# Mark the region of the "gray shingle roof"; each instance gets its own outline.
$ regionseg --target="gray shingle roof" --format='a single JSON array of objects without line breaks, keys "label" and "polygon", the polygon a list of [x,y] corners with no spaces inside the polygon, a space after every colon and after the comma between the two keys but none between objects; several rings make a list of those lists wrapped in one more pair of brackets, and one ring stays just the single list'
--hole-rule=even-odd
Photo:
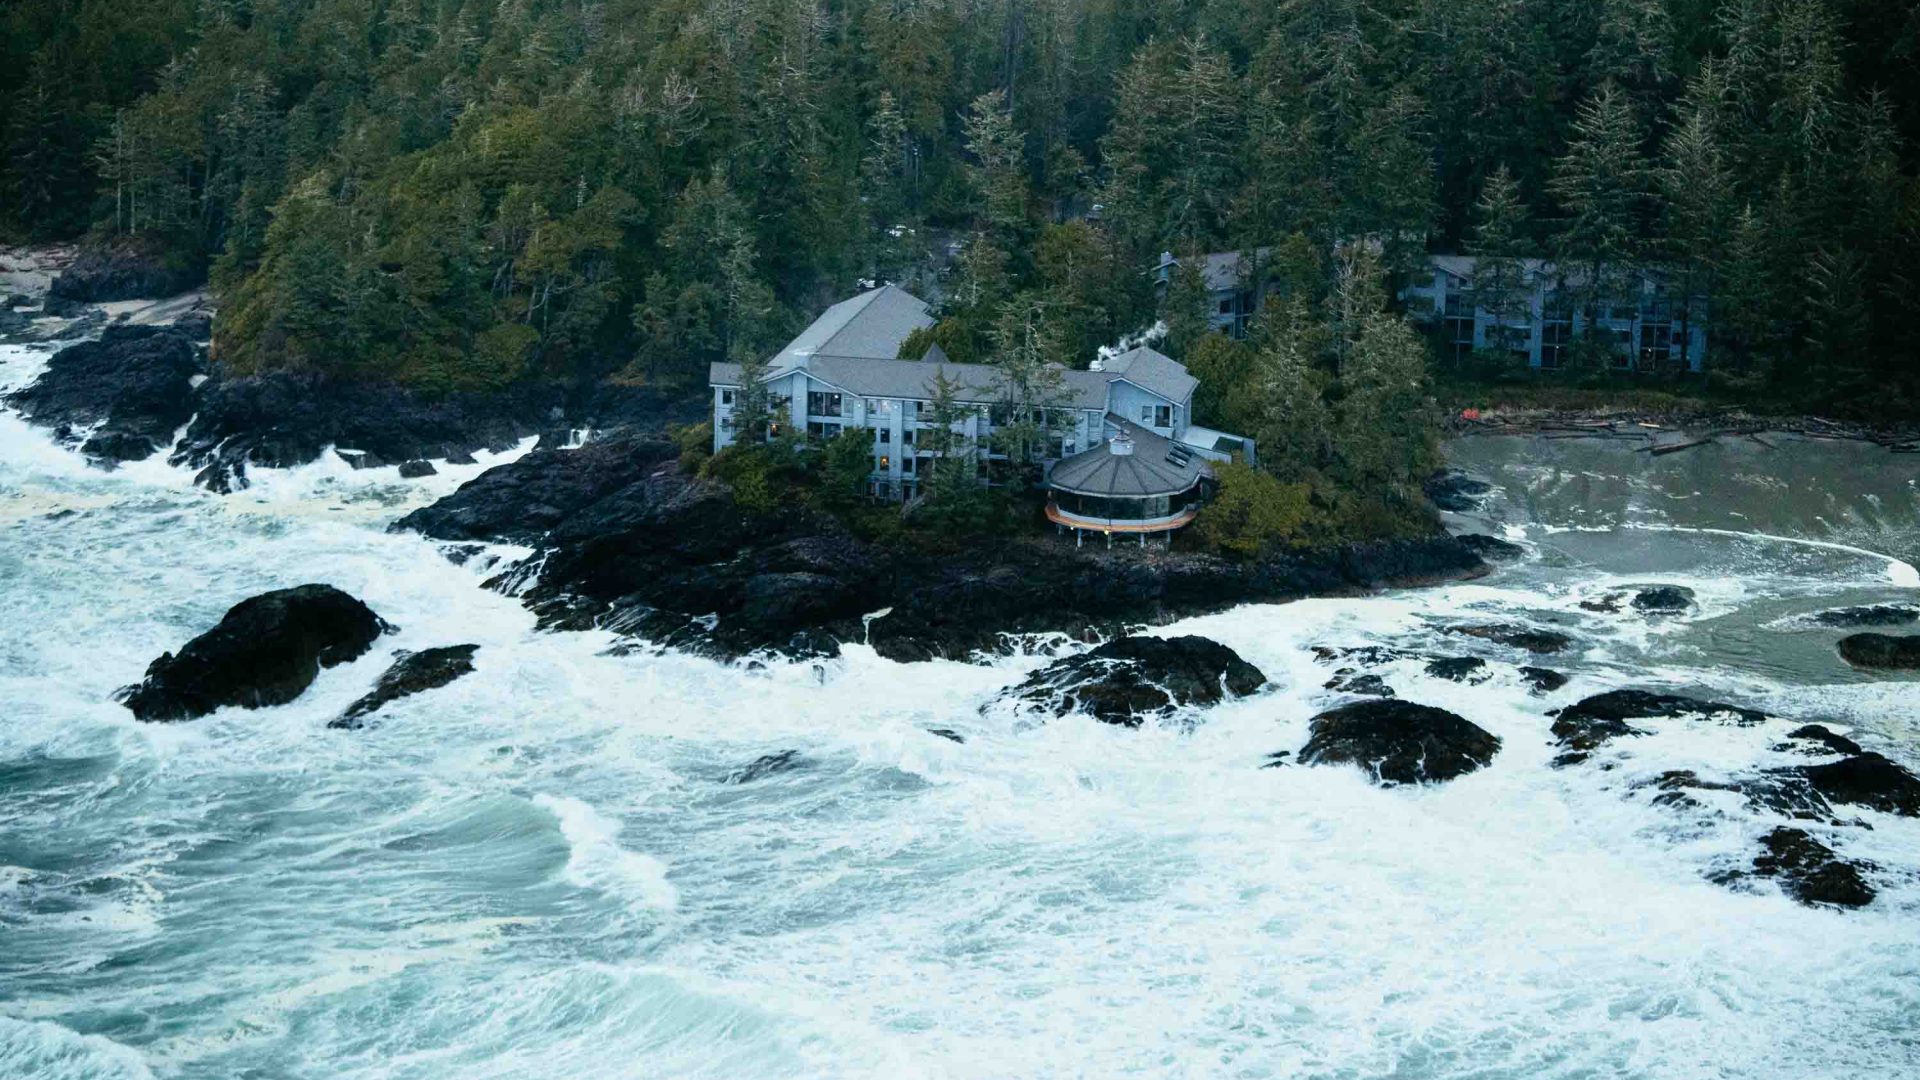
[{"label": "gray shingle roof", "polygon": [[1203,458],[1187,452],[1174,456],[1175,442],[1109,412],[1105,422],[1127,433],[1133,441],[1132,454],[1115,454],[1106,442],[1056,463],[1048,476],[1048,485],[1054,489],[1096,496],[1132,498],[1176,494],[1192,487],[1210,473]]},{"label": "gray shingle roof", "polygon": [[1177,403],[1184,403],[1198,385],[1198,380],[1191,375],[1183,365],[1147,346],[1138,346],[1133,349],[1105,361],[1102,367],[1107,374],[1123,376],[1128,381]]},{"label": "gray shingle roof", "polygon": [[915,330],[934,325],[925,302],[891,284],[860,294],[831,306],[768,362],[776,370],[803,365],[811,357],[822,355],[891,359],[897,357],[901,343]]}]

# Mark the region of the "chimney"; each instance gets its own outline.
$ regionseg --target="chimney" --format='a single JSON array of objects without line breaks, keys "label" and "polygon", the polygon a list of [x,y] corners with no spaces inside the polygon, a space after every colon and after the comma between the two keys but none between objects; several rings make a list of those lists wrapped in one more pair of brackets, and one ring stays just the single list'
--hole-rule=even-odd
[{"label": "chimney", "polygon": [[1134,452],[1134,443],[1131,437],[1124,431],[1119,431],[1109,441],[1109,453],[1115,456],[1132,456]]}]

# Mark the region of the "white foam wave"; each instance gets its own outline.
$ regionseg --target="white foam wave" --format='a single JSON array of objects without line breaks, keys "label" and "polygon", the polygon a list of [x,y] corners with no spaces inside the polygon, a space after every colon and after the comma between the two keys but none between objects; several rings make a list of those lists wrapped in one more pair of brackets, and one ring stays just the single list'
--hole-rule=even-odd
[{"label": "white foam wave", "polygon": [[626,850],[618,844],[619,826],[579,799],[562,796],[538,795],[533,802],[555,816],[570,850],[564,873],[569,881],[579,886],[595,889],[661,912],[672,912],[679,904],[678,892],[667,879],[667,866],[650,856]]}]

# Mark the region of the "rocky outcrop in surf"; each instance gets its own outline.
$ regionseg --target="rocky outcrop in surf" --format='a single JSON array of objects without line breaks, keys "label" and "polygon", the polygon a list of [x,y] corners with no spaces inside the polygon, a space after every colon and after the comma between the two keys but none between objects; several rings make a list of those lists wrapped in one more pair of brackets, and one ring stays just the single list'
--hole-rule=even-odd
[{"label": "rocky outcrop in surf", "polygon": [[1020,702],[1057,717],[1081,711],[1103,722],[1129,727],[1185,709],[1211,706],[1229,698],[1251,695],[1267,684],[1266,676],[1228,647],[1199,636],[1160,637],[1124,637],[1043,667],[1003,694],[1000,699]]},{"label": "rocky outcrop in surf", "polygon": [[1722,875],[1721,883],[1734,883],[1749,877],[1774,880],[1788,896],[1806,905],[1851,908],[1863,907],[1874,899],[1876,892],[1866,880],[1863,871],[1874,869],[1872,864],[1846,859],[1803,829],[1783,826],[1773,828],[1760,841],[1760,850],[1748,871]]},{"label": "rocky outcrop in surf", "polygon": [[1892,635],[1876,633],[1861,633],[1842,638],[1838,644],[1839,653],[1849,664],[1860,668],[1886,670],[1920,670],[1920,635]]},{"label": "rocky outcrop in surf", "polygon": [[142,682],[123,691],[120,699],[139,721],[170,721],[197,718],[225,706],[256,708],[290,703],[308,688],[320,669],[353,660],[368,651],[379,637],[392,629],[361,601],[330,585],[311,584],[259,594],[232,607],[215,627],[189,641],[178,653],[165,653],[150,664]]},{"label": "rocky outcrop in surf", "polygon": [[1027,536],[954,552],[862,541],[835,518],[799,504],[762,512],[742,506],[725,486],[680,473],[672,444],[655,435],[606,439],[573,452],[536,452],[492,470],[395,526],[449,541],[509,541],[538,547],[538,555],[496,579],[495,586],[517,592],[552,629],[606,628],[674,647],[732,658],[767,649],[795,656],[833,655],[842,641],[863,640],[883,656],[894,660],[954,659],[1009,648],[1008,635],[1064,633],[1086,641],[1121,634],[1130,625],[1160,622],[1249,602],[1344,594],[1478,576],[1487,568],[1473,552],[1448,536],[1364,544],[1312,552],[1281,552],[1250,563],[1164,551],[1140,557]]},{"label": "rocky outcrop in surf", "polygon": [[1446,632],[1476,638],[1536,654],[1552,654],[1564,651],[1572,646],[1573,640],[1568,634],[1559,631],[1509,623],[1448,626]]},{"label": "rocky outcrop in surf", "polygon": [[4,401],[31,421],[54,428],[56,437],[75,445],[90,458],[111,463],[143,459],[172,443],[176,433],[194,415],[196,378],[204,372],[199,352],[187,335],[169,327],[123,326],[106,327],[98,340],[73,345],[53,355],[44,373],[27,387],[12,393]]},{"label": "rocky outcrop in surf", "polygon": [[1458,715],[1435,707],[1394,699],[1378,699],[1350,703],[1317,715],[1309,722],[1310,738],[1295,759],[1302,764],[1347,764],[1359,766],[1383,786],[1444,782],[1486,766],[1501,747],[1501,739]]},{"label": "rocky outcrop in surf", "polygon": [[1618,738],[1643,735],[1647,732],[1629,721],[1687,717],[1746,726],[1764,722],[1765,714],[1755,710],[1678,695],[1630,689],[1611,691],[1584,699],[1553,714],[1552,732],[1562,750],[1555,765],[1571,765],[1586,760],[1595,751]]},{"label": "rocky outcrop in surf", "polygon": [[473,658],[478,649],[477,645],[465,644],[427,649],[417,652],[401,651],[395,654],[395,662],[379,679],[372,691],[355,702],[328,726],[335,729],[357,729],[364,726],[368,717],[395,700],[444,686],[474,671]]}]

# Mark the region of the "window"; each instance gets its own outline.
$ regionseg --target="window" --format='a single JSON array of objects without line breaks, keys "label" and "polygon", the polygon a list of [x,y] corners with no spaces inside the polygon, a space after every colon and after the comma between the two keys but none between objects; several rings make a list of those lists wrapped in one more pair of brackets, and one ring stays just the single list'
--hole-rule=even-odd
[{"label": "window", "polygon": [[838,436],[842,430],[842,425],[836,423],[808,422],[807,429],[809,439],[815,441],[824,441]]},{"label": "window", "polygon": [[877,399],[865,399],[864,405],[867,413],[872,414],[881,411],[881,402]]},{"label": "window", "polygon": [[809,391],[807,397],[808,411],[810,415],[818,416],[837,417],[842,415],[842,395],[836,392]]},{"label": "window", "polygon": [[880,455],[877,459],[877,471],[886,472],[890,470],[891,464],[891,459],[889,455]]},{"label": "window", "polygon": [[1154,413],[1154,406],[1147,404],[1142,404],[1139,410],[1139,421],[1144,424],[1149,424],[1152,422]]},{"label": "window", "polygon": [[915,444],[915,433],[913,429],[907,427],[902,434],[902,444],[905,446],[911,446]]},{"label": "window", "polygon": [[1219,300],[1217,307],[1217,312],[1224,315],[1233,313],[1233,303],[1230,298]]},{"label": "window", "polygon": [[911,456],[903,457],[902,464],[902,470],[904,475],[911,476],[916,473],[916,465],[917,459]]},{"label": "window", "polygon": [[722,405],[732,405],[734,402],[735,391],[731,389],[722,389],[720,393],[720,401]]},{"label": "window", "polygon": [[1172,424],[1172,407],[1163,405],[1155,407],[1154,426],[1170,428]]},{"label": "window", "polygon": [[878,429],[878,441],[880,445],[890,445],[890,429],[884,428]]}]

